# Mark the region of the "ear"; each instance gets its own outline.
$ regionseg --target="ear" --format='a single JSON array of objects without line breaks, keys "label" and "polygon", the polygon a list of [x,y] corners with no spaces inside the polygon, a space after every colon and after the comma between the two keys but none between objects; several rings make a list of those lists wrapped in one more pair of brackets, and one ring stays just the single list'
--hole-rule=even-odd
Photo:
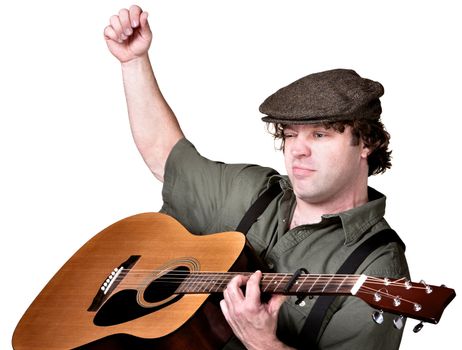
[{"label": "ear", "polygon": [[360,144],[361,150],[361,155],[360,153],[361,158],[367,159],[367,158],[371,153],[371,152],[370,148],[365,146],[363,141],[361,140]]}]

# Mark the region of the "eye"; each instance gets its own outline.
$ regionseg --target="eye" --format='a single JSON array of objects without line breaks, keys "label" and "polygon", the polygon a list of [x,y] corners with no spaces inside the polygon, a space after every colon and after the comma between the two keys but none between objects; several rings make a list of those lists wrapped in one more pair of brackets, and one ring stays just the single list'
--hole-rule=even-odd
[{"label": "eye", "polygon": [[293,132],[286,131],[288,132],[284,132],[283,135],[284,138],[290,138],[295,136],[295,133]]},{"label": "eye", "polygon": [[322,138],[326,136],[326,134],[322,132],[314,132],[314,137],[317,138]]}]

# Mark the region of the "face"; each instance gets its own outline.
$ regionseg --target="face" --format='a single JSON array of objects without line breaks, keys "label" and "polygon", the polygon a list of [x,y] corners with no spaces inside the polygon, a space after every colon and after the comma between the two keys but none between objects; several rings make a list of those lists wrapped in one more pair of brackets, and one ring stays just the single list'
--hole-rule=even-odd
[{"label": "face", "polygon": [[327,129],[320,125],[288,125],[284,129],[285,144],[284,153],[286,169],[293,186],[295,194],[299,199],[312,204],[326,203],[330,201],[335,201],[340,197],[348,198],[355,195],[367,185],[367,157],[369,150],[363,146],[362,140],[358,145],[352,145],[351,127],[346,126],[344,132],[340,133],[332,129]]}]

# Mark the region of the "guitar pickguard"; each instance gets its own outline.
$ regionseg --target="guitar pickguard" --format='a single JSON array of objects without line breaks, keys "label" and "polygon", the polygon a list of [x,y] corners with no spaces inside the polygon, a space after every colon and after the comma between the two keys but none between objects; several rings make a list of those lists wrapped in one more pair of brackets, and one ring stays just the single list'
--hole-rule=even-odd
[{"label": "guitar pickguard", "polygon": [[190,271],[187,266],[179,266],[169,271],[158,278],[152,280],[146,288],[141,291],[144,305],[140,305],[139,300],[140,291],[133,289],[127,289],[120,291],[109,297],[109,298],[97,312],[94,318],[94,324],[98,326],[112,326],[130,321],[157,311],[168,306],[182,298],[183,294],[175,294],[176,290],[182,282],[188,275]]}]

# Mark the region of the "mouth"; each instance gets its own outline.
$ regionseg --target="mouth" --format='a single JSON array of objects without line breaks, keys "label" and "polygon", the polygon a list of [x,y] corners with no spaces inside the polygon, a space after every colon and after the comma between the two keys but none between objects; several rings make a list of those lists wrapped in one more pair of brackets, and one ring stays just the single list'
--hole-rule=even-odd
[{"label": "mouth", "polygon": [[295,177],[304,177],[312,175],[315,171],[315,170],[307,168],[297,166],[293,166],[295,167],[292,167],[292,172]]}]

